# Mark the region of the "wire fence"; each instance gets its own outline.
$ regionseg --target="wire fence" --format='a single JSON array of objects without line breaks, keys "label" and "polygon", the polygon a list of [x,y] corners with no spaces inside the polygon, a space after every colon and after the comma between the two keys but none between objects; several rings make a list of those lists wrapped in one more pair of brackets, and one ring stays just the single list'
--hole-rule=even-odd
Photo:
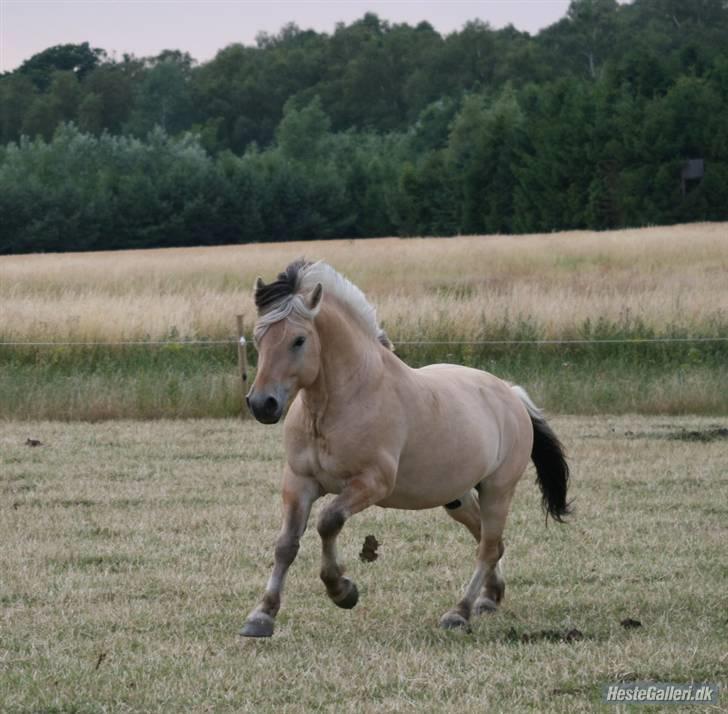
[{"label": "wire fence", "polygon": [[[688,337],[609,338],[539,339],[509,340],[492,339],[488,340],[391,340],[395,345],[424,346],[492,346],[545,345],[590,345],[664,343],[715,343],[728,342],[728,336],[696,336]],[[101,347],[128,346],[205,346],[236,345],[240,342],[237,337],[217,340],[193,339],[189,340],[144,340],[110,341],[0,341],[0,347]]]},{"label": "wire fence", "polygon": [[193,345],[202,346],[235,345],[239,342],[237,339],[229,338],[231,339],[213,340],[141,340],[119,341],[35,341],[0,342],[0,347],[84,347],[129,346],[164,346],[168,345],[183,346]]}]

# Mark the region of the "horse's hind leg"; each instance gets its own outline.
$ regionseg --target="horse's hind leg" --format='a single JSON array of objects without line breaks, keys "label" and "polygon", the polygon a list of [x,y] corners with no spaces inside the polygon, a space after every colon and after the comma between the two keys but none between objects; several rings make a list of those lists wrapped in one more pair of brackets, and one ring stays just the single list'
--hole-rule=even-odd
[{"label": "horse's hind leg", "polygon": [[469,621],[472,613],[495,609],[497,602],[502,598],[504,584],[497,565],[504,551],[502,536],[513,492],[513,485],[500,486],[496,477],[491,483],[487,480],[481,483],[479,496],[481,537],[478,548],[476,568],[461,600],[455,607],[444,614],[440,621],[442,627],[448,629],[459,628],[469,630]]},{"label": "horse's hind leg", "polygon": [[[479,502],[475,493],[471,491],[463,497],[443,506],[449,516],[466,527],[479,544],[481,537],[481,514]],[[503,598],[505,591],[505,583],[502,572],[502,560],[499,560],[494,569],[485,576],[484,584],[473,606],[473,614],[480,614],[494,611]],[[501,559],[504,547],[501,539]]]},{"label": "horse's hind leg", "polygon": [[481,538],[481,518],[478,500],[472,490],[462,497],[444,506],[446,513],[452,518],[466,527],[474,537],[477,543]]}]

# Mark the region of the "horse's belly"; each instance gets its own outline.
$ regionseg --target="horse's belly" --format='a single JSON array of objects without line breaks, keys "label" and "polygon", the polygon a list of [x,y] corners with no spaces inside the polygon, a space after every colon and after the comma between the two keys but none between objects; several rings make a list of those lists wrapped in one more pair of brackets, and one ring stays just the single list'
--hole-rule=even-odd
[{"label": "horse's belly", "polygon": [[488,474],[488,465],[485,459],[471,457],[446,464],[437,463],[428,465],[419,464],[412,468],[405,465],[398,470],[395,486],[391,494],[377,505],[387,507],[418,510],[441,506],[460,498],[468,492]]},{"label": "horse's belly", "polygon": [[496,465],[498,438],[490,442],[483,429],[473,429],[463,424],[461,428],[440,429],[438,433],[425,433],[416,442],[410,441],[400,456],[395,486],[391,494],[379,504],[385,507],[413,509],[424,509],[443,505],[461,497],[483,479]]}]

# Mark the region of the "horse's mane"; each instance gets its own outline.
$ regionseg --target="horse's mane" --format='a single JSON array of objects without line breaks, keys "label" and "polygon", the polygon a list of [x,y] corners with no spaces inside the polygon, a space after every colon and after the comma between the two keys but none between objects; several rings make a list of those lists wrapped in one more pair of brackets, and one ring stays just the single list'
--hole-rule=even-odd
[{"label": "horse's mane", "polygon": [[256,284],[254,298],[259,317],[255,329],[255,340],[260,340],[269,326],[278,321],[290,317],[313,319],[318,311],[307,308],[304,299],[320,282],[324,291],[324,300],[328,296],[334,297],[360,325],[366,333],[389,349],[393,349],[392,345],[383,329],[379,326],[376,316],[376,310],[359,288],[324,261],[310,262],[301,259],[291,263],[278,275],[276,280],[267,285],[260,283]]}]

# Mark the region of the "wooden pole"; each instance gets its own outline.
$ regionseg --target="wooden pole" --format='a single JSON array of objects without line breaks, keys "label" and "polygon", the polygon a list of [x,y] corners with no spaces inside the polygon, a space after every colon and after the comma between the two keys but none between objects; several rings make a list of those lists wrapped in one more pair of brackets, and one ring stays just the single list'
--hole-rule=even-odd
[{"label": "wooden pole", "polygon": [[[247,388],[247,347],[246,340],[244,336],[244,317],[241,313],[236,316],[238,339],[238,364],[242,387],[243,400],[245,399]],[[241,416],[245,416],[246,409],[241,410]]]}]

